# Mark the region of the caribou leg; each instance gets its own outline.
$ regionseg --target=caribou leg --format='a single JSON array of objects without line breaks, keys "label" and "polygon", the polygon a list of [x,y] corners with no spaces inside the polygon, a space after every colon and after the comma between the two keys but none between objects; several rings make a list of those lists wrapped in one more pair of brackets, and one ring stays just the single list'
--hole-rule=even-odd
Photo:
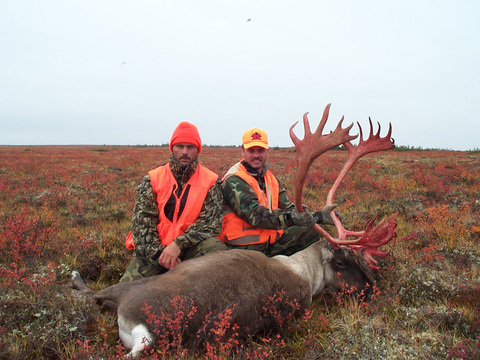
[{"label": "caribou leg", "polygon": [[87,294],[90,295],[95,293],[95,291],[89,288],[81,277],[80,273],[76,270],[72,271],[72,272],[70,276],[71,287],[78,290],[83,293],[87,295]]}]

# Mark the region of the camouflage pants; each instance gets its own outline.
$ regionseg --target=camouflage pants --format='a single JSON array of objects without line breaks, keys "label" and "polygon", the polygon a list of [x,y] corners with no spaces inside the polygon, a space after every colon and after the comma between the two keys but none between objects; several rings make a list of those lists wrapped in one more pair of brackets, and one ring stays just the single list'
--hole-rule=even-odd
[{"label": "camouflage pants", "polygon": [[[167,272],[168,271],[157,263],[159,262],[148,259],[134,256],[119,282],[124,282],[136,280],[160,274]],[[183,261],[192,258],[198,257],[217,250],[227,250],[226,245],[217,238],[213,237],[207,239],[192,247],[182,251],[179,258]]]},{"label": "camouflage pants", "polygon": [[227,245],[229,249],[243,249],[260,251],[269,257],[277,255],[284,255],[289,256],[303,249],[316,242],[320,239],[320,235],[313,227],[309,228],[305,227],[293,226],[286,229],[281,237],[273,244],[266,243],[240,246],[231,245]]}]

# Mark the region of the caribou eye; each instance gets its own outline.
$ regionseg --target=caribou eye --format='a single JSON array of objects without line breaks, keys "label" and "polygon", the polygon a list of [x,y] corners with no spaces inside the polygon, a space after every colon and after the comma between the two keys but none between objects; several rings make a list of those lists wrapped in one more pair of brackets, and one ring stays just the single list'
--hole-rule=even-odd
[{"label": "caribou eye", "polygon": [[342,269],[346,269],[345,268],[344,264],[340,261],[336,260],[338,261],[335,261],[335,263],[337,267],[338,268],[344,270]]}]

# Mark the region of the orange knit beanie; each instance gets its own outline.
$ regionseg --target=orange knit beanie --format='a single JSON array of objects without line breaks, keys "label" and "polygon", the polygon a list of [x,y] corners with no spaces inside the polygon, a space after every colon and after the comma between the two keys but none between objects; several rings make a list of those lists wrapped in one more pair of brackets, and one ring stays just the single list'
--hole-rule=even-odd
[{"label": "orange knit beanie", "polygon": [[180,143],[189,143],[195,145],[198,149],[198,153],[202,152],[201,151],[201,141],[200,136],[198,130],[196,126],[188,122],[184,121],[179,124],[174,131],[171,138],[169,146],[171,151],[173,150],[173,145]]}]

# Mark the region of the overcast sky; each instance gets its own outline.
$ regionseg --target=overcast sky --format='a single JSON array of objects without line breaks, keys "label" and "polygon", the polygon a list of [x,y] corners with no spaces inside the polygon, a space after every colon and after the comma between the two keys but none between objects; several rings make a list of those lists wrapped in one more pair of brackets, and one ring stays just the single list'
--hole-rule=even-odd
[{"label": "overcast sky", "polygon": [[210,0],[154,0],[150,1],[94,0],[0,0],[0,145],[74,144],[131,145],[168,143],[173,130],[179,121],[190,121],[198,126],[203,143],[209,145],[239,145],[243,131],[258,126],[268,132],[271,146],[292,146],[287,130],[297,120],[296,134],[303,137],[302,115],[308,111],[312,127],[316,127],[326,104],[333,103],[326,131],[334,128],[341,116],[345,115],[345,124],[358,121],[368,132],[368,117],[382,125],[382,136],[391,122],[396,145],[464,150],[480,149],[480,0],[404,0],[400,1],[322,0]]}]

